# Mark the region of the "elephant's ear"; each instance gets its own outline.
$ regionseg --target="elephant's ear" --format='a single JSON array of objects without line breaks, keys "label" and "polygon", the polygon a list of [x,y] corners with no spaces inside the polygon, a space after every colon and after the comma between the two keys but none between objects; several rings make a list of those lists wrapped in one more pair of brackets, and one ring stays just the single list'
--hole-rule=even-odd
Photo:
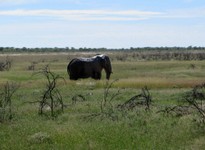
[{"label": "elephant's ear", "polygon": [[104,58],[100,57],[99,56],[100,63],[102,67],[105,67],[106,61]]},{"label": "elephant's ear", "polygon": [[109,57],[105,55],[104,54],[102,58],[105,62],[105,64],[109,63]]}]

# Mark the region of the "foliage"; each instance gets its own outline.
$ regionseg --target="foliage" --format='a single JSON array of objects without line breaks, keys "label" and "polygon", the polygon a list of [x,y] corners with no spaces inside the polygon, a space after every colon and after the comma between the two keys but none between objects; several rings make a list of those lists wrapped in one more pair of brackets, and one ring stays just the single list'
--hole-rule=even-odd
[{"label": "foliage", "polygon": [[75,51],[79,51],[81,52],[86,51],[84,52],[95,51],[154,51],[152,50],[161,51],[183,51],[190,50],[188,51],[200,50],[204,50],[205,48],[205,47],[195,47],[189,46],[187,47],[141,47],[119,48],[111,48],[113,49],[107,48],[85,48],[87,47],[81,48],[68,47],[62,48],[55,47],[53,48],[28,48],[24,47],[20,48],[10,47],[0,47],[0,52],[67,52],[71,51],[71,52]]},{"label": "foliage", "polygon": [[[56,47],[52,48],[30,48],[22,47],[24,48],[6,47],[0,47],[0,52],[5,53],[21,53],[30,52],[39,53],[46,52],[66,52],[70,53],[75,52],[80,53],[84,52],[88,52],[99,53],[99,51],[103,53],[107,53],[111,52],[118,53],[117,57],[115,58],[119,61],[125,61],[130,59],[131,58],[135,60],[203,60],[205,59],[205,55],[204,51],[205,47],[195,47],[189,46],[187,47],[145,47],[139,48],[141,47],[133,48],[135,47],[117,49],[97,48],[78,48],[70,47],[60,48]],[[121,55],[118,54],[121,53]]]}]

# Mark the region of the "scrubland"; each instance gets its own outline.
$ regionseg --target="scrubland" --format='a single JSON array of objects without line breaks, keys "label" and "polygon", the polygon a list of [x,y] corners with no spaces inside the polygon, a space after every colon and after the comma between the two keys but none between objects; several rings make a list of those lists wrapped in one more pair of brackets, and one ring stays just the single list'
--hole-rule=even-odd
[{"label": "scrubland", "polygon": [[[87,79],[74,81],[70,81],[66,69],[69,62],[72,58],[80,56],[92,56],[96,52],[56,53],[31,53],[9,54],[1,54],[0,59],[3,63],[8,58],[11,62],[11,68],[7,71],[0,71],[1,103],[4,99],[5,83],[11,83],[19,86],[11,98],[11,107],[12,117],[7,118],[6,115],[2,118],[4,110],[0,102],[1,109],[0,134],[0,149],[4,150],[11,149],[84,149],[160,149],[203,149],[205,146],[205,128],[203,112],[204,110],[204,97],[195,100],[200,103],[202,114],[200,114],[199,110],[186,101],[187,93],[191,92],[196,85],[201,86],[199,94],[204,95],[203,83],[205,83],[205,60],[191,59],[192,60],[180,59],[153,59],[153,57],[145,58],[146,54],[141,55],[130,52],[126,53],[125,52],[105,52],[111,59],[113,71],[110,81],[106,81],[104,70],[102,73],[102,80],[98,81],[91,79]],[[46,107],[43,114],[39,116],[39,102],[42,98],[42,94],[46,88],[47,82],[45,76],[40,73],[45,66],[49,66],[50,71],[54,74],[64,78],[57,81],[56,87],[59,91],[62,97],[64,107],[63,112],[56,112],[54,117],[50,115],[50,108]],[[129,101],[132,98],[140,95],[146,86],[151,97],[151,101],[148,109],[146,104],[141,104],[135,103],[131,106],[121,109],[117,107]],[[144,99],[135,99],[143,102]]]}]

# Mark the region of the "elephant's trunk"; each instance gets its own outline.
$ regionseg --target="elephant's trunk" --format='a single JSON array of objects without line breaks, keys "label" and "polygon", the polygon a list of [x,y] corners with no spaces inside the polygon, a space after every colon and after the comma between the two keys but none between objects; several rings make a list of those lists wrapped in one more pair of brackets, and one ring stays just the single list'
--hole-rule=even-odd
[{"label": "elephant's trunk", "polygon": [[106,79],[109,80],[110,78],[111,73],[106,73]]}]

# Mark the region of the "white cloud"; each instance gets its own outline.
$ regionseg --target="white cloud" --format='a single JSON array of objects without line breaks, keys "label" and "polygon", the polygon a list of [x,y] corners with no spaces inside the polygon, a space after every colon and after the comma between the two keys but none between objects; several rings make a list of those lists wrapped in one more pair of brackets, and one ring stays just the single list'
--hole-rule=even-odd
[{"label": "white cloud", "polygon": [[[180,18],[192,20],[194,18],[201,17],[201,18],[205,17],[205,9],[201,7],[201,8],[188,9],[172,10],[165,12],[144,11],[130,10],[119,10],[121,11],[113,10],[54,10],[50,9],[32,10],[18,10],[0,11],[0,18],[9,18],[9,16],[15,16],[24,18],[25,15],[29,18],[38,17],[43,17],[44,21],[35,21],[33,22],[20,20],[14,23],[8,22],[4,23],[4,19],[0,25],[0,45],[4,46],[27,47],[94,47],[112,47],[116,48],[127,47],[150,46],[190,46],[188,45],[204,46],[205,32],[203,19],[196,23],[188,23],[187,26],[183,24],[177,24],[177,21],[174,21],[170,24],[163,24],[160,19]],[[98,20],[114,21],[140,20],[149,19],[155,19],[159,22],[153,21],[141,23],[128,23],[98,22]],[[97,20],[96,22],[83,22],[79,23],[72,20],[82,21],[80,20]],[[48,21],[46,17],[53,18]]]},{"label": "white cloud", "polygon": [[142,20],[156,18],[166,19],[173,18],[197,18],[201,17],[201,18],[205,17],[205,7],[200,7],[202,8],[183,9],[175,10],[169,10],[165,12],[144,11],[132,10],[117,10],[119,11],[113,10],[54,10],[50,9],[30,10],[23,10],[25,9],[19,10],[21,9],[13,10],[6,10],[0,11],[0,16],[16,16],[20,17],[22,16],[35,17],[50,17],[54,19],[69,20],[83,21],[90,20],[121,21]]},{"label": "white cloud", "polygon": [[11,16],[30,16],[49,17],[55,17],[59,19],[72,20],[114,20],[112,21],[121,20],[141,20],[156,16],[162,14],[159,12],[144,11],[128,10],[119,11],[107,10],[55,10],[43,9],[41,10],[14,10],[4,11],[0,11],[0,15]]}]

